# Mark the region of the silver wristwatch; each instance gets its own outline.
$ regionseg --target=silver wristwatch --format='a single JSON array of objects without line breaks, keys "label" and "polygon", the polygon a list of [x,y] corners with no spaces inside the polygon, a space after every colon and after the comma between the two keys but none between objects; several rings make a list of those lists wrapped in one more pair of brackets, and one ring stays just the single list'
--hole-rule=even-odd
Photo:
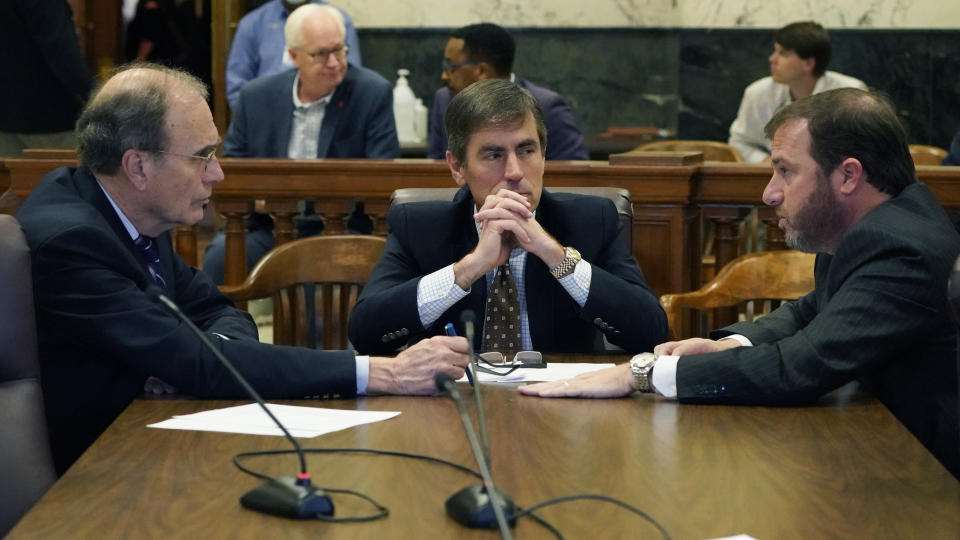
[{"label": "silver wristwatch", "polygon": [[630,368],[638,388],[638,391],[644,393],[653,393],[654,389],[651,380],[652,371],[659,356],[648,352],[635,355],[629,362]]}]

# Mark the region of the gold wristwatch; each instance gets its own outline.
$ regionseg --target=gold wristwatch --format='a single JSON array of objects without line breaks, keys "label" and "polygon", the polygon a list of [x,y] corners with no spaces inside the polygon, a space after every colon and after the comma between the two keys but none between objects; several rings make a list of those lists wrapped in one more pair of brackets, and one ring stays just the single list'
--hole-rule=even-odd
[{"label": "gold wristwatch", "polygon": [[580,253],[575,249],[568,246],[564,248],[565,257],[556,267],[550,270],[550,272],[556,279],[560,279],[569,275],[573,272],[577,264],[582,258]]},{"label": "gold wristwatch", "polygon": [[658,357],[657,355],[649,352],[636,355],[629,361],[630,368],[638,387],[638,391],[642,393],[652,393],[655,391],[651,381],[651,374]]}]

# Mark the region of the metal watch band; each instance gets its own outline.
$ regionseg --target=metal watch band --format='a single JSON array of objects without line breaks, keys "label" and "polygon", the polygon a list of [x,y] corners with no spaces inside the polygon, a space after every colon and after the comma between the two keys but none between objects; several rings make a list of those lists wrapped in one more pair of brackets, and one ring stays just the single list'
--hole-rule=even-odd
[{"label": "metal watch band", "polygon": [[629,362],[630,368],[638,387],[638,391],[642,393],[653,393],[654,391],[650,377],[654,366],[658,358],[655,354],[649,352],[636,355]]},{"label": "metal watch band", "polygon": [[581,259],[580,253],[575,249],[566,245],[564,248],[565,256],[563,260],[554,268],[549,271],[557,280],[565,277],[573,272],[577,264]]}]

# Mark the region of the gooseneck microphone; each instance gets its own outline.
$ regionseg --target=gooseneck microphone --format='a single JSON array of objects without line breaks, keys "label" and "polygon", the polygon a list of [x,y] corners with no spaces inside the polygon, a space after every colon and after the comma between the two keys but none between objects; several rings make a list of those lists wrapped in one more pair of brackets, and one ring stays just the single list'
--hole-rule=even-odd
[{"label": "gooseneck microphone", "polygon": [[[447,513],[456,521],[470,528],[499,528],[502,538],[511,539],[512,537],[509,527],[516,523],[513,515],[516,511],[515,504],[504,492],[495,487],[487,462],[483,455],[477,436],[463,400],[452,377],[445,373],[441,372],[436,374],[434,380],[438,390],[450,396],[457,406],[470,444],[479,468],[483,483],[469,486],[452,495],[445,503]],[[505,513],[510,514],[509,525]]]},{"label": "gooseneck microphone", "polygon": [[460,321],[464,328],[465,336],[468,342],[468,352],[475,381],[474,390],[475,405],[477,410],[477,417],[480,430],[480,440],[483,451],[483,456],[486,462],[488,468],[492,467],[486,423],[485,415],[480,388],[480,374],[478,368],[478,357],[474,352],[475,324],[476,318],[473,310],[467,309],[461,315]]},{"label": "gooseneck microphone", "polygon": [[333,503],[320,488],[311,484],[303,450],[297,441],[269,409],[261,397],[227,358],[210,341],[207,337],[158,286],[152,285],[145,290],[148,297],[161,303],[191,329],[240,384],[248,395],[258,404],[294,446],[300,461],[300,472],[295,479],[289,476],[269,479],[265,483],[244,495],[240,500],[244,507],[264,513],[300,519],[308,519],[315,518],[319,515],[330,516],[334,514]]}]

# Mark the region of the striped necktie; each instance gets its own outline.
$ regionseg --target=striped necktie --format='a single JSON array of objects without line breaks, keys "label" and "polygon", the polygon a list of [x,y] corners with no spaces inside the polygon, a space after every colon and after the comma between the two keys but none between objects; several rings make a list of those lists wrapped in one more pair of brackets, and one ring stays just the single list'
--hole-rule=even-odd
[{"label": "striped necktie", "polygon": [[152,238],[141,235],[133,243],[140,249],[141,255],[145,263],[150,274],[159,286],[166,287],[166,283],[161,273],[159,253]]}]

